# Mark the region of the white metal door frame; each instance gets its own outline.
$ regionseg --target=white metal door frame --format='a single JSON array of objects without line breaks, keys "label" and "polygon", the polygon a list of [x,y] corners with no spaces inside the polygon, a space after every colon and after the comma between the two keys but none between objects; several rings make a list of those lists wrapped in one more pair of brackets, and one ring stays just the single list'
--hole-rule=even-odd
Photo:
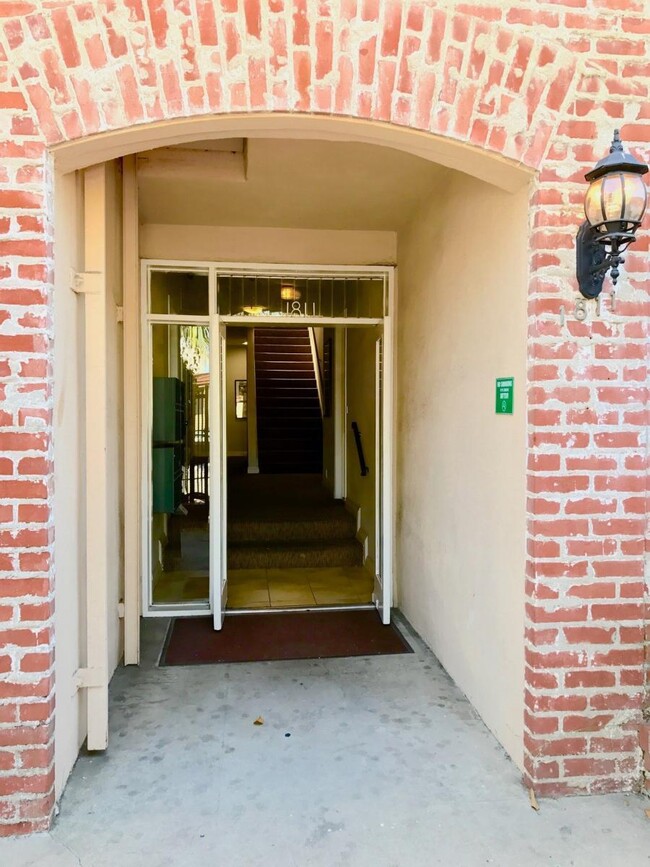
[{"label": "white metal door frame", "polygon": [[224,621],[228,595],[227,572],[227,464],[226,381],[225,373],[226,357],[226,326],[220,323],[216,315],[211,317],[210,352],[210,371],[215,373],[215,387],[210,389],[210,413],[211,417],[210,446],[210,530],[209,534],[210,546],[210,602],[215,630],[221,630]]},{"label": "white metal door frame", "polygon": [[[190,616],[205,616],[211,609],[210,603],[197,603],[185,606],[169,605],[153,605],[152,596],[151,525],[152,482],[151,467],[152,408],[151,345],[151,330],[154,325],[211,325],[211,316],[183,316],[148,313],[149,305],[149,263],[143,260],[141,264],[141,351],[140,355],[141,415],[141,463],[142,471],[140,491],[142,585],[141,590],[141,604],[143,616],[151,617]],[[208,273],[210,300],[213,294],[209,264],[189,262],[177,270]]]},{"label": "white metal door frame", "polygon": [[[338,266],[227,262],[163,260],[142,259],[141,264],[141,350],[140,354],[141,416],[141,504],[142,586],[141,605],[143,617],[202,616],[211,611],[215,618],[215,629],[223,620],[227,591],[226,546],[221,541],[226,538],[225,485],[225,468],[222,464],[225,447],[225,414],[222,410],[225,398],[220,377],[220,388],[210,389],[210,413],[212,430],[219,435],[210,437],[210,485],[211,489],[210,542],[210,603],[181,606],[153,606],[151,596],[150,504],[151,500],[151,378],[149,371],[151,360],[151,327],[155,324],[210,324],[211,370],[217,370],[221,341],[221,329],[228,325],[265,326],[365,327],[382,324],[384,335],[384,431],[382,457],[382,561],[387,584],[383,600],[388,602],[388,617],[392,600],[394,511],[393,506],[393,459],[392,440],[394,432],[393,382],[394,354],[395,268],[388,266]],[[384,318],[372,318],[287,316],[218,316],[216,304],[218,274],[234,272],[251,276],[288,275],[316,277],[351,276],[367,277],[373,275],[384,277]],[[148,313],[149,272],[156,269],[202,272],[209,275],[209,316],[180,316]],[[221,584],[216,601],[218,577]],[[213,496],[218,490],[222,496]],[[217,510],[212,505],[217,500]]]},{"label": "white metal door frame", "polygon": [[124,415],[123,424],[124,447],[123,466],[124,505],[124,665],[139,664],[140,658],[141,569],[140,540],[140,524],[141,520],[139,496],[141,471],[140,466],[140,374],[139,349],[141,325],[139,259],[138,250],[139,238],[138,198],[136,159],[134,154],[123,157],[123,198],[122,223],[123,265],[123,348],[124,353],[123,372]]},{"label": "white metal door frame", "polygon": [[393,392],[391,330],[382,327],[376,341],[375,374],[375,583],[373,598],[384,624],[389,624],[393,602],[393,481],[392,477],[393,455],[393,412]]}]

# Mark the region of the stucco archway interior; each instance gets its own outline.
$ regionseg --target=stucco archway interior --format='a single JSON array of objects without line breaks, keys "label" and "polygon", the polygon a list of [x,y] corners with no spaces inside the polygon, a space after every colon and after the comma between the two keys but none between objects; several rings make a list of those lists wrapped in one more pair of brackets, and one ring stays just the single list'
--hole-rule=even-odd
[{"label": "stucco archway interior", "polygon": [[[523,598],[525,502],[525,425],[523,389],[525,379],[527,190],[508,192],[435,163],[395,149],[354,142],[253,138],[235,138],[180,145],[138,154],[140,237],[140,255],[145,258],[245,260],[347,264],[397,264],[398,270],[397,424],[396,557],[397,604],[428,642],[516,761],[521,763],[523,699]],[[514,376],[517,390],[513,417],[494,415],[495,377]]]},{"label": "stucco archway interior", "polygon": [[[525,421],[523,387],[525,378],[527,190],[509,191],[423,158],[393,148],[357,142],[298,139],[231,137],[149,149],[136,154],[139,258],[177,261],[397,266],[395,405],[395,603],[434,651],[516,763],[522,767],[525,483]],[[61,745],[57,771],[59,792],[85,733],[77,705],[59,711],[78,718],[69,747]],[[495,377],[515,376],[514,414],[502,417],[494,414]],[[59,611],[76,591],[75,581],[61,582]],[[120,160],[114,161],[108,177],[121,185]],[[61,631],[63,645],[76,642],[73,633]],[[115,637],[112,661],[117,666],[120,642]],[[122,592],[118,581],[112,590],[118,603]],[[117,637],[118,622],[108,632]],[[68,422],[59,420],[61,434]]]}]

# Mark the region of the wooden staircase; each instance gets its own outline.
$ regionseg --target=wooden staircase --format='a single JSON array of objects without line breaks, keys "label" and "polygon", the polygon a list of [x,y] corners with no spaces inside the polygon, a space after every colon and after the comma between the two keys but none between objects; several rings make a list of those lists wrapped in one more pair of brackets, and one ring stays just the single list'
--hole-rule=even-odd
[{"label": "wooden staircase", "polygon": [[262,328],[254,331],[258,450],[260,473],[321,473],[323,440],[321,412],[308,328]]}]

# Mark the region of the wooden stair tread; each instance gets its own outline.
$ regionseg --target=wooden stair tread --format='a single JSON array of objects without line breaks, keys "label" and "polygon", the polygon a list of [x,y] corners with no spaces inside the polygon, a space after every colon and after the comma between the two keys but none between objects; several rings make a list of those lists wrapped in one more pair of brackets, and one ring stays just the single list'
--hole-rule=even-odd
[{"label": "wooden stair tread", "polygon": [[308,329],[255,329],[256,385],[259,465],[261,473],[306,472],[320,473],[322,467],[322,420]]}]

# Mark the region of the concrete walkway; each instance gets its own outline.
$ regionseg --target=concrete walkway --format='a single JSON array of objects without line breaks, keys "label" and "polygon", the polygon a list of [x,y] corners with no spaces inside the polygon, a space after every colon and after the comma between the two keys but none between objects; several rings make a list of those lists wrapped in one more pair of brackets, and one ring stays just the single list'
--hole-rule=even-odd
[{"label": "concrete walkway", "polygon": [[[411,867],[495,865],[502,867],[589,867],[650,864],[650,801],[636,796],[608,796],[542,801],[539,814],[531,810],[517,770],[430,653],[416,638],[417,653],[407,656],[158,669],[155,665],[166,623],[147,620],[145,664],[116,672],[111,691],[111,746],[105,756],[81,756],[71,776],[53,832],[29,839],[0,841],[0,864],[15,867],[195,867],[212,864],[233,867]],[[262,714],[265,725],[252,724]]]}]

